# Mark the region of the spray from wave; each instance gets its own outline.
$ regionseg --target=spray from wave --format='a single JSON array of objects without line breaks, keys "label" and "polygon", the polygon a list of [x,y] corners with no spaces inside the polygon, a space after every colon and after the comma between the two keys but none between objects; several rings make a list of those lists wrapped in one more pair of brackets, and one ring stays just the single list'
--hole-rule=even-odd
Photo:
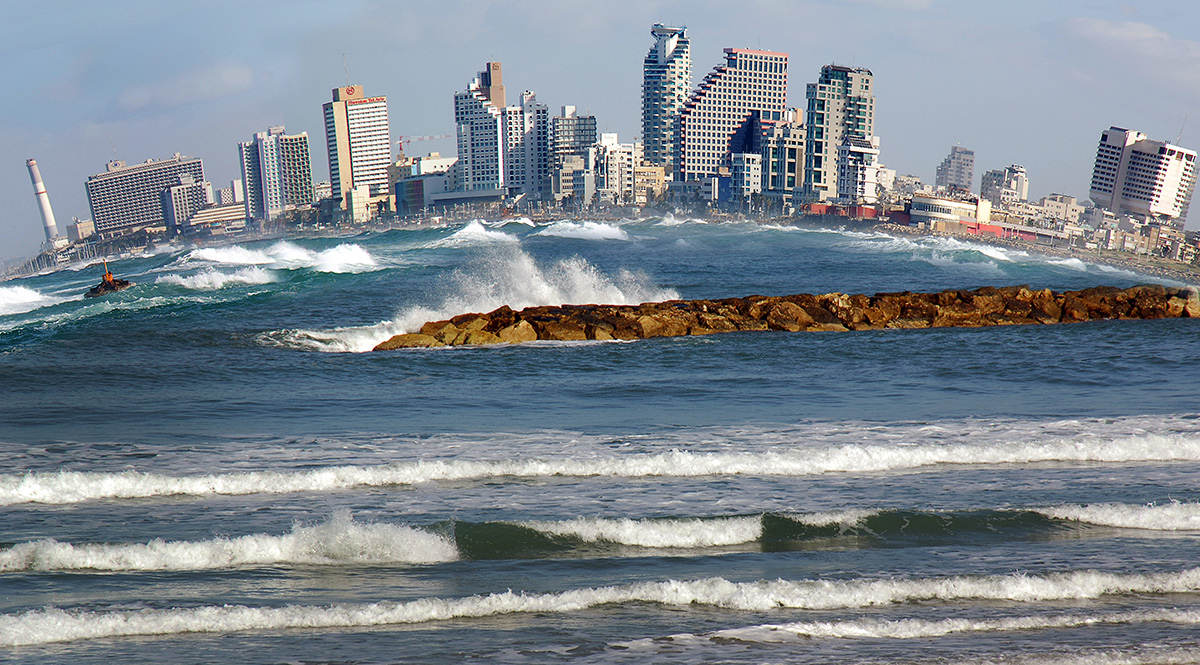
[{"label": "spray from wave", "polygon": [[449,248],[490,245],[500,243],[519,243],[519,238],[502,231],[486,228],[480,220],[473,220],[446,237],[426,243],[425,248],[430,249]]},{"label": "spray from wave", "polygon": [[271,283],[277,281],[275,273],[257,266],[250,266],[230,273],[221,272],[213,268],[207,268],[191,275],[170,274],[161,276],[156,279],[156,283],[175,284],[189,289],[200,290],[214,290],[223,288],[229,285],[253,285]]},{"label": "spray from wave", "polygon": [[[504,305],[519,310],[529,306],[598,303],[622,305],[679,298],[676,291],[652,286],[644,275],[622,270],[613,277],[604,274],[581,257],[574,257],[542,266],[517,246],[506,243],[487,252],[467,267],[452,274],[449,279],[449,294],[435,307],[417,306],[404,309],[394,319],[372,325],[322,330],[280,331],[264,335],[264,341],[289,347],[338,352],[365,352],[394,335],[418,330],[427,321],[444,319],[467,312],[487,312]],[[484,229],[479,225],[480,233],[503,233]]]},{"label": "spray from wave", "polygon": [[828,610],[885,606],[924,601],[951,602],[969,600],[1028,602],[1092,599],[1115,594],[1162,594],[1200,591],[1200,569],[1194,568],[1176,572],[1141,574],[1123,574],[1088,571],[1045,574],[934,578],[733,582],[720,578],[685,581],[666,581],[573,590],[558,593],[530,594],[510,591],[455,599],[429,598],[400,603],[388,602],[355,605],[262,607],[230,605],[183,609],[116,611],[66,611],[56,607],[0,616],[0,646],[15,646],[139,635],[168,635],[304,628],[341,628],[424,623],[461,618],[479,618],[521,613],[570,613],[604,605],[652,603],[673,607],[700,605],[736,611],[767,612],[781,609]]},{"label": "spray from wave", "polygon": [[185,264],[197,261],[223,265],[262,266],[280,269],[310,269],[327,273],[354,273],[371,271],[379,268],[379,263],[367,250],[356,244],[345,243],[320,251],[311,250],[289,242],[283,241],[262,249],[253,249],[237,245],[196,249],[189,253],[184,260]]},{"label": "spray from wave", "polygon": [[567,221],[556,222],[534,234],[534,235],[588,240],[630,240],[629,235],[619,226],[593,221],[573,222]]},{"label": "spray from wave", "polygon": [[0,316],[25,313],[37,309],[53,305],[65,301],[65,299],[51,296],[47,296],[32,288],[18,285],[19,286],[0,286]]},{"label": "spray from wave", "polygon": [[735,475],[798,477],[835,473],[896,472],[951,465],[1014,465],[1051,462],[1120,463],[1200,461],[1200,439],[1188,436],[1151,434],[1107,440],[1082,440],[1064,439],[1021,443],[1005,442],[983,445],[959,444],[925,444],[906,446],[849,444],[822,448],[801,447],[765,452],[702,453],[674,450],[662,453],[600,457],[496,460],[425,460],[374,466],[335,466],[296,471],[264,471],[188,476],[175,476],[129,471],[115,473],[66,471],[0,475],[0,505],[27,503],[67,504],[105,498],[137,498],[178,495],[204,496],[293,493],[443,481],[545,477],[717,477]]}]

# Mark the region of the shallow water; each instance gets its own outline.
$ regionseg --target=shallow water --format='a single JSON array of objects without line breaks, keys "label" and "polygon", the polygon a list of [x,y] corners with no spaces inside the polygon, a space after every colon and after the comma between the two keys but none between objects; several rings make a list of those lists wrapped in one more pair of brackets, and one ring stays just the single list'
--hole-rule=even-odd
[{"label": "shallow water", "polygon": [[1200,419],[1195,381],[1200,364],[1200,329],[1192,320],[1120,321],[1042,327],[830,333],[743,333],[618,343],[536,343],[507,347],[362,353],[384,339],[446,315],[511,306],[831,292],[864,293],[1023,284],[1056,290],[1153,281],[1119,269],[946,239],[655,218],[622,222],[484,223],[353,237],[184,249],[109,264],[138,285],[107,299],[82,300],[98,271],[84,267],[0,284],[0,656],[6,662],[648,662],[1199,662]]}]

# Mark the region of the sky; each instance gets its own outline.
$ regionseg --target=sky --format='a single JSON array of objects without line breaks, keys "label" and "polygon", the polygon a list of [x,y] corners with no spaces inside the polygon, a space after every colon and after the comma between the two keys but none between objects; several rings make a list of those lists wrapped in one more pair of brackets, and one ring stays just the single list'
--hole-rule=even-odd
[{"label": "sky", "polygon": [[[532,89],[554,114],[565,104],[597,117],[599,131],[617,132],[625,143],[639,136],[642,59],[654,42],[648,31],[655,22],[688,27],[695,82],[723,60],[724,47],[758,48],[789,53],[788,105],[804,107],[804,88],[827,63],[869,68],[875,74],[876,126],[884,165],[932,183],[937,165],[956,143],[976,151],[975,188],[983,171],[1020,163],[1029,171],[1031,199],[1062,192],[1085,200],[1100,132],[1115,124],[1196,149],[1200,141],[1200,3],[1190,0],[742,0],[738,3],[709,0],[335,0],[215,0],[181,3],[152,0],[42,0],[34,2],[3,1],[8,34],[0,43],[0,86],[10,99],[0,110],[0,260],[35,254],[44,235],[24,160],[36,158],[62,233],[73,217],[90,218],[84,183],[115,157],[130,164],[180,154],[203,158],[206,178],[220,188],[239,176],[236,144],[275,124],[310,136],[314,180],[328,180],[321,107],[335,87],[351,83],[388,98],[392,137],[454,135],[453,93],[467,86],[486,61],[501,61],[509,95]],[[408,154],[455,153],[452,138],[410,143]],[[1200,212],[1187,225],[1200,227]]]}]

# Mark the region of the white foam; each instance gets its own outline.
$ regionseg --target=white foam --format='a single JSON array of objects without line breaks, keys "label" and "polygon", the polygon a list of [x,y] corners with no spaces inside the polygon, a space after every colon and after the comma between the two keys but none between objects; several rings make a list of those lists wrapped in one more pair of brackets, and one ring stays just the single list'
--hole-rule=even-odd
[{"label": "white foam", "polygon": [[521,225],[529,227],[536,227],[536,225],[529,217],[522,217],[518,218],[512,218],[486,222],[487,226],[495,228],[501,228],[510,224]]},{"label": "white foam", "polygon": [[799,642],[812,638],[855,639],[916,639],[975,632],[1006,632],[1069,628],[1105,624],[1130,624],[1156,622],[1165,622],[1188,625],[1200,624],[1200,610],[1155,609],[1139,611],[1057,615],[1047,614],[989,619],[956,618],[937,620],[912,619],[886,620],[866,618],[854,620],[807,622],[770,624],[722,630],[696,635],[682,635],[672,636],[674,644],[686,638],[709,640],[714,639],[732,639],[754,643],[784,643]]},{"label": "white foam", "polygon": [[532,521],[519,524],[548,534],[575,537],[588,542],[601,541],[650,548],[697,548],[734,545],[756,541],[762,536],[761,516],[706,519],[648,519],[644,520],[583,518],[563,521]]},{"label": "white foam", "polygon": [[0,286],[0,316],[25,313],[37,309],[53,305],[64,301],[67,299],[44,295],[35,289],[21,285],[15,286]]},{"label": "white foam", "polygon": [[1109,503],[1082,505],[1064,505],[1035,509],[1035,511],[1052,518],[1070,520],[1105,526],[1135,529],[1170,531],[1200,530],[1200,503],[1173,502],[1161,504],[1134,505]]},{"label": "white foam", "polygon": [[140,635],[174,635],[192,633],[226,633],[253,630],[340,628],[423,623],[461,618],[477,618],[519,613],[567,613],[610,604],[651,603],[676,607],[700,605],[733,610],[763,612],[784,609],[830,610],[867,607],[936,600],[945,602],[976,600],[1031,602],[1089,599],[1116,594],[1158,594],[1200,591],[1200,568],[1177,572],[1145,574],[1121,574],[1090,571],[1029,575],[833,581],[824,580],[736,582],[715,578],[687,581],[650,582],[543,594],[508,592],[451,599],[430,598],[401,603],[385,602],[355,605],[260,607],[230,605],[175,609],[151,609],[128,611],[67,611],[55,607],[0,616],[0,646],[14,646]]},{"label": "white foam", "polygon": [[1059,439],[1021,443],[1005,441],[983,445],[965,444],[878,445],[850,444],[825,447],[800,447],[760,452],[703,453],[676,450],[654,454],[636,454],[602,457],[493,460],[425,460],[376,466],[337,466],[295,471],[262,471],[189,476],[172,476],[128,470],[118,473],[67,471],[0,475],[0,505],[32,502],[62,504],[106,498],[128,498],[179,495],[234,495],[322,491],[370,486],[407,485],[421,482],[474,480],[510,477],[695,477],[739,475],[798,477],[841,472],[864,473],[894,472],[949,465],[1018,465],[1049,462],[1122,463],[1200,461],[1200,438],[1176,434],[1150,434],[1110,439]]},{"label": "white foam", "polygon": [[539,231],[534,235],[591,240],[629,240],[629,236],[624,229],[614,225],[593,221],[574,222],[566,221],[558,221]]},{"label": "white foam", "polygon": [[[279,331],[265,335],[263,341],[287,346],[334,352],[365,352],[394,335],[417,331],[425,322],[446,319],[466,312],[489,312],[505,304],[517,311],[529,306],[597,303],[624,305],[679,298],[677,292],[652,286],[647,277],[622,270],[614,277],[607,276],[579,256],[542,266],[513,243],[492,249],[463,269],[452,274],[449,279],[450,294],[437,307],[415,306],[401,311],[391,320],[364,326],[343,327],[330,330]],[[487,230],[474,221],[482,233],[499,233]]]},{"label": "white foam", "polygon": [[0,572],[84,570],[113,571],[185,571],[259,565],[326,565],[356,563],[433,563],[457,560],[457,547],[440,536],[403,525],[354,523],[348,512],[341,512],[325,523],[308,527],[295,525],[290,533],[279,536],[260,534],[195,542],[155,540],[145,544],[76,544],[45,540],[21,543],[0,552]]},{"label": "white foam", "polygon": [[853,509],[848,510],[806,513],[787,514],[784,516],[791,520],[805,525],[817,527],[833,526],[850,527],[856,526],[866,519],[880,513],[881,510]]},{"label": "white foam", "polygon": [[282,241],[264,249],[251,249],[236,245],[223,247],[203,248],[194,250],[185,257],[184,263],[196,261],[225,265],[266,266],[279,269],[302,269],[306,268],[328,273],[356,273],[379,269],[379,263],[367,250],[356,244],[345,243],[320,251],[314,251],[286,241]]},{"label": "white foam", "polygon": [[498,243],[518,243],[520,238],[497,230],[491,230],[485,227],[480,220],[472,220],[449,236],[428,243],[424,246],[429,249],[486,245]]},{"label": "white foam", "polygon": [[196,290],[211,290],[220,289],[231,284],[245,284],[250,285],[271,283],[277,281],[275,274],[269,270],[256,266],[249,266],[230,273],[222,272],[212,268],[207,268],[190,275],[169,274],[158,277],[155,283],[162,283],[173,284]]}]

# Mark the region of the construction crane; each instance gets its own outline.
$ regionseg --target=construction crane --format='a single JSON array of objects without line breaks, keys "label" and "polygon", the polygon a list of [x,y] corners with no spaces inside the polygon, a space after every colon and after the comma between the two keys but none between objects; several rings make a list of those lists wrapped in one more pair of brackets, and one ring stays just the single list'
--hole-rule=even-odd
[{"label": "construction crane", "polygon": [[408,144],[416,142],[441,139],[452,138],[450,135],[437,135],[435,136],[401,136],[397,142],[399,145],[399,152],[403,154]]}]

